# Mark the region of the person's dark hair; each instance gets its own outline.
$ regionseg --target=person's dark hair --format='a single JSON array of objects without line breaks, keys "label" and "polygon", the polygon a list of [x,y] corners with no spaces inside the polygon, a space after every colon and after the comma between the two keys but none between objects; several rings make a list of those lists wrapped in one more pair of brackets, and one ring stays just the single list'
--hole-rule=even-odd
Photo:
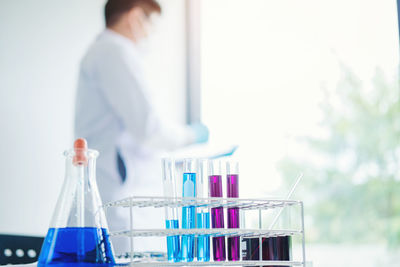
[{"label": "person's dark hair", "polygon": [[106,27],[111,26],[116,23],[119,19],[121,15],[135,7],[139,7],[143,9],[144,13],[148,16],[155,12],[161,14],[161,7],[156,0],[108,0],[105,6],[105,10],[104,11],[105,15]]}]

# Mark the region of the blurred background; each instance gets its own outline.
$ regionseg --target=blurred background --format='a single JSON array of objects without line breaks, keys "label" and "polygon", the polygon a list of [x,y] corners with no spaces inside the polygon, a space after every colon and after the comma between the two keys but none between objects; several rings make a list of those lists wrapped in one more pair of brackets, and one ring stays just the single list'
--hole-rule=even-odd
[{"label": "blurred background", "polygon": [[[399,40],[397,6],[395,0],[303,0],[217,0],[162,0],[163,13],[157,23],[146,50],[146,68],[152,88],[157,88],[158,102],[173,104],[173,109],[165,107],[163,112],[178,123],[201,119],[210,129],[210,146],[228,143],[240,145],[237,154],[241,164],[241,196],[248,197],[284,196],[300,172],[305,175],[293,198],[305,200],[307,249],[307,258],[317,266],[397,266],[400,259],[400,219],[399,138],[400,134],[399,69]],[[64,159],[61,152],[69,147],[73,139],[74,100],[80,61],[89,45],[103,28],[103,0],[23,0],[1,0],[0,5],[0,121],[2,130],[0,134],[0,232],[45,235],[63,179]]]}]

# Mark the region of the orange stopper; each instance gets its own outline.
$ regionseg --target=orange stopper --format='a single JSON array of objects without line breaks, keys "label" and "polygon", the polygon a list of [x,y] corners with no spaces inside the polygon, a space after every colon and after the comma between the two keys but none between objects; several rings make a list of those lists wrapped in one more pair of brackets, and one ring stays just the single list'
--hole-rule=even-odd
[{"label": "orange stopper", "polygon": [[87,147],[87,141],[83,138],[79,138],[75,140],[74,144],[74,148],[75,154],[73,158],[73,161],[74,165],[87,165],[88,161],[86,154],[88,148]]}]

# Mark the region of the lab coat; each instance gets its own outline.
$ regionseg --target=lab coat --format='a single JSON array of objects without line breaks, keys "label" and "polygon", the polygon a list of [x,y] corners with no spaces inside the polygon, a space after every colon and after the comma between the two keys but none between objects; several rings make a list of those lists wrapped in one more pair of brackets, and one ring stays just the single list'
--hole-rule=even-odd
[{"label": "lab coat", "polygon": [[[75,122],[75,136],[87,139],[89,147],[97,150],[101,153],[97,161],[97,181],[101,197],[103,202],[110,202],[130,196],[162,195],[161,163],[158,155],[164,151],[172,150],[193,143],[195,139],[194,132],[187,126],[174,124],[161,117],[153,103],[151,95],[145,83],[139,51],[132,41],[117,33],[110,30],[105,30],[98,37],[88,50],[81,63],[76,99]],[[164,210],[158,209],[134,209],[133,218],[134,227],[139,229],[164,228]],[[129,229],[129,209],[123,208],[109,208],[106,214],[110,230],[115,231]],[[133,248],[138,251],[160,250],[164,245],[163,240],[154,240],[147,238],[137,238]],[[111,240],[117,254],[129,251],[129,240],[125,238],[116,238]],[[118,154],[122,160],[126,173],[125,179],[121,175],[121,167],[116,160]]]}]

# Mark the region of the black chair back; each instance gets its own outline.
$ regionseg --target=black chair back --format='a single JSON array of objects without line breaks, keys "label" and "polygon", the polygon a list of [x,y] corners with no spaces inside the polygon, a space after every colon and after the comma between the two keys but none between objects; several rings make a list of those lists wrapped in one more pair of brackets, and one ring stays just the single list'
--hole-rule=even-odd
[{"label": "black chair back", "polygon": [[39,256],[44,239],[43,237],[34,237],[28,236],[12,235],[0,234],[0,265],[13,264],[25,264],[32,263],[37,261]]}]

